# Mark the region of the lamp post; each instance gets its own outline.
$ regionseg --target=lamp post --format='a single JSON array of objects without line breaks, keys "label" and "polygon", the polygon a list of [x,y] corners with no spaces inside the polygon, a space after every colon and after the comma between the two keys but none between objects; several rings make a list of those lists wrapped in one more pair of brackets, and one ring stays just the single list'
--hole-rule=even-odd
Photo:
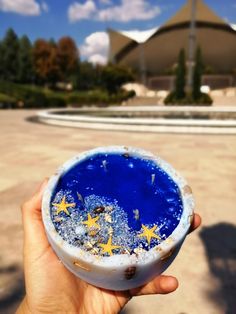
[{"label": "lamp post", "polygon": [[188,0],[191,1],[191,13],[190,28],[189,32],[188,49],[188,65],[187,80],[187,84],[186,88],[188,92],[191,92],[193,87],[193,78],[194,58],[196,41],[196,5],[198,0]]}]

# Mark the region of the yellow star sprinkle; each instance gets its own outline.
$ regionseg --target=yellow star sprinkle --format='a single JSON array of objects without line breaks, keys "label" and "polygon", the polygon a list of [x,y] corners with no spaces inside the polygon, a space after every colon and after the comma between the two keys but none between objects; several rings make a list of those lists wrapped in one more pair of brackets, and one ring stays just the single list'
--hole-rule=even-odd
[{"label": "yellow star sprinkle", "polygon": [[98,216],[93,218],[92,218],[90,214],[88,214],[88,218],[87,220],[82,222],[82,223],[87,225],[89,229],[90,228],[92,227],[99,228],[101,227],[96,223],[99,218]]},{"label": "yellow star sprinkle", "polygon": [[57,215],[61,212],[63,212],[67,214],[68,216],[69,214],[69,213],[67,209],[69,207],[75,207],[76,204],[74,203],[66,203],[66,196],[64,196],[61,201],[60,203],[52,203],[53,206],[57,207],[56,215]]},{"label": "yellow star sprinkle", "polygon": [[160,240],[161,239],[160,236],[153,232],[155,231],[157,227],[156,225],[149,229],[144,225],[142,223],[143,233],[138,235],[140,236],[138,237],[146,237],[147,239],[148,244],[150,245],[151,240],[152,238],[156,238]]},{"label": "yellow star sprinkle", "polygon": [[121,248],[121,246],[113,245],[112,244],[112,236],[110,236],[108,242],[106,244],[102,244],[102,243],[98,245],[102,247],[103,251],[102,253],[108,253],[109,255],[113,255],[112,250],[114,250],[120,248]]}]

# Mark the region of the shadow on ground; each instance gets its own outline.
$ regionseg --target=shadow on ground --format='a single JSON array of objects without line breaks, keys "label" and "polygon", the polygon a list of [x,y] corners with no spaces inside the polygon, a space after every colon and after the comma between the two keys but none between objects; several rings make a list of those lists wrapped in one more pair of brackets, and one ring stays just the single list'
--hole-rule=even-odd
[{"label": "shadow on ground", "polygon": [[208,259],[210,270],[215,277],[219,280],[220,286],[217,290],[211,289],[214,291],[208,296],[216,303],[220,303],[224,302],[226,306],[226,310],[225,314],[236,314],[236,226],[231,224],[225,223],[221,223],[212,226],[203,228],[200,234],[202,240],[205,247],[206,253]]},{"label": "shadow on ground", "polygon": [[0,267],[0,313],[3,314],[11,314],[15,313],[16,309],[21,301],[25,293],[25,291],[23,275],[22,269],[17,265],[10,265],[5,267],[1,266]]}]

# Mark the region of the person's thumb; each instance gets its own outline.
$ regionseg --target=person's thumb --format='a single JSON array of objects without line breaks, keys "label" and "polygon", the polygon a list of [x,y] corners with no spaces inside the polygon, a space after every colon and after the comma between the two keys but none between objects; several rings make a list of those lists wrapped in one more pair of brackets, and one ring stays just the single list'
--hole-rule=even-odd
[{"label": "person's thumb", "polygon": [[36,250],[40,250],[44,247],[48,245],[47,239],[42,222],[41,207],[43,193],[49,179],[45,179],[41,184],[35,194],[28,200],[22,205],[22,216],[24,232],[24,246],[27,251],[30,250],[31,252]]}]

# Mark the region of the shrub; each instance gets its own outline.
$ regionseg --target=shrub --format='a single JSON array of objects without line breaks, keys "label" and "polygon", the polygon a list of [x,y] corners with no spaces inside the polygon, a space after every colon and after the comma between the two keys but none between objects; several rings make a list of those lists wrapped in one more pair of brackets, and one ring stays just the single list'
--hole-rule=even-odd
[{"label": "shrub", "polygon": [[19,108],[18,104],[24,108],[32,108],[65,107],[67,103],[76,107],[78,106],[89,105],[105,106],[109,104],[115,104],[120,103],[125,100],[135,95],[135,91],[126,91],[120,90],[116,93],[110,94],[105,90],[101,90],[81,91],[69,93],[61,92],[61,93],[39,87],[5,82],[0,82],[0,93],[4,94],[7,98],[5,102],[10,101],[14,101],[14,106]]},{"label": "shrub", "polygon": [[172,92],[168,94],[164,101],[165,104],[169,106],[187,105],[208,106],[212,105],[213,101],[211,97],[207,94],[203,93],[201,93],[199,98],[197,100],[193,98],[194,97],[190,94],[186,94],[186,95],[184,98],[180,99],[177,98],[175,92]]},{"label": "shrub", "polygon": [[41,108],[45,106],[46,102],[46,98],[43,92],[42,92],[38,90],[32,89],[28,86],[24,86],[12,83],[6,82],[1,82],[0,85],[0,92],[2,92],[15,99],[16,103],[22,103],[24,108]]},{"label": "shrub", "polygon": [[212,105],[213,101],[214,100],[210,97],[211,96],[205,93],[201,93],[197,103],[199,105],[201,104],[206,105],[210,105],[208,106]]},{"label": "shrub", "polygon": [[82,105],[84,102],[84,95],[83,97],[82,93],[77,93],[79,94],[72,94],[67,97],[66,100],[69,105],[75,106]]},{"label": "shrub", "polygon": [[193,75],[193,86],[192,95],[194,99],[198,101],[200,100],[202,96],[201,93],[201,79],[203,71],[203,67],[202,56],[200,47],[198,47],[196,52],[195,59],[195,63]]},{"label": "shrub", "polygon": [[134,90],[130,90],[129,92],[128,90],[127,97],[128,98],[132,98],[136,96],[136,92]]},{"label": "shrub", "polygon": [[42,108],[46,106],[47,104],[47,100],[45,95],[41,92],[35,92],[29,90],[27,91],[22,91],[19,100],[22,101],[24,104],[24,108]]},{"label": "shrub", "polygon": [[22,103],[22,108],[34,108],[57,107],[65,107],[66,105],[65,96],[53,92],[49,90],[47,90],[37,87],[26,85],[22,85],[6,82],[0,82],[0,92],[2,92],[12,99],[14,99],[16,104]]},{"label": "shrub", "polygon": [[14,98],[4,94],[0,93],[0,108],[9,108],[16,107],[16,100]]},{"label": "shrub", "polygon": [[71,94],[67,97],[67,103],[73,106],[92,105],[96,104],[97,105],[101,105],[99,106],[105,105],[109,103],[109,97],[107,93],[103,91],[97,90],[94,91],[84,92],[79,92]]},{"label": "shrub", "polygon": [[175,104],[176,100],[175,94],[174,92],[170,92],[166,97],[164,100],[164,104],[167,105],[173,105],[174,102]]},{"label": "shrub", "polygon": [[178,59],[178,63],[176,71],[175,90],[175,94],[177,98],[177,99],[181,99],[185,97],[185,85],[186,67],[185,63],[186,63],[185,57],[185,53],[184,49],[181,49],[179,55]]},{"label": "shrub", "polygon": [[46,98],[46,103],[47,107],[52,108],[50,107],[62,108],[66,107],[66,99],[64,97],[57,95],[47,95]]},{"label": "shrub", "polygon": [[132,71],[128,68],[123,66],[111,64],[109,64],[102,68],[101,79],[106,90],[110,93],[117,93],[122,85],[128,82],[130,82],[134,81],[134,75]]},{"label": "shrub", "polygon": [[102,106],[106,105],[110,103],[109,98],[108,92],[99,90],[95,90],[87,93],[87,99],[88,103],[92,104],[96,104],[100,106]]}]

